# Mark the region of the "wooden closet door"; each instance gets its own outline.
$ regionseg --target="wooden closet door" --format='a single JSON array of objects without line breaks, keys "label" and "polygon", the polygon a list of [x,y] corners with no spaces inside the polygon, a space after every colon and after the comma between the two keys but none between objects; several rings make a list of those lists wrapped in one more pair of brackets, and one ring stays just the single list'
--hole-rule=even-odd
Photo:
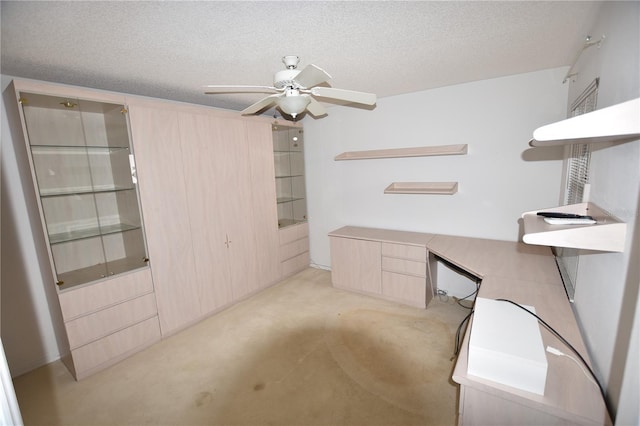
[{"label": "wooden closet door", "polygon": [[228,232],[226,222],[229,216],[226,212],[229,195],[227,189],[223,183],[221,168],[228,167],[221,148],[226,143],[236,143],[222,140],[215,135],[209,112],[196,113],[192,111],[179,113],[179,118],[186,184],[186,191],[194,250],[195,266],[197,272],[201,311],[204,316],[233,301],[229,263],[230,251],[227,247],[226,236]]},{"label": "wooden closet door", "polygon": [[274,283],[280,279],[281,275],[280,267],[278,221],[276,199],[275,172],[273,154],[273,140],[271,123],[252,121],[247,120],[246,125],[249,148],[249,154],[251,178],[251,184],[253,189],[252,206],[253,223],[255,224],[254,237],[256,248],[258,275],[258,286],[261,288]]},{"label": "wooden closet door", "polygon": [[196,274],[185,186],[178,117],[174,110],[148,102],[129,103],[129,111],[140,191],[141,204],[144,217],[150,262],[157,301],[162,335],[170,334],[195,321],[200,315]]},{"label": "wooden closet door", "polygon": [[253,237],[255,227],[253,222],[252,205],[253,189],[250,175],[249,147],[246,136],[245,124],[243,120],[218,117],[212,114],[210,118],[210,132],[215,153],[212,159],[215,172],[215,190],[219,191],[217,212],[219,211],[225,226],[225,235],[219,235],[228,246],[230,275],[233,299],[237,300],[257,289],[256,245]]}]

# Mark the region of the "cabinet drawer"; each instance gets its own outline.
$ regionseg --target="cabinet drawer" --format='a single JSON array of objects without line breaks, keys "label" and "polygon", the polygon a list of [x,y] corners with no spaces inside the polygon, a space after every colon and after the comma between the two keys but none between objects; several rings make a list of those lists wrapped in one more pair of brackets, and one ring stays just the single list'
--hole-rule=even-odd
[{"label": "cabinet drawer", "polygon": [[385,271],[408,274],[417,276],[422,277],[426,277],[426,263],[409,260],[387,257],[382,256],[382,270]]},{"label": "cabinet drawer", "polygon": [[284,228],[279,230],[279,242],[281,246],[303,238],[308,237],[308,223],[305,222]]},{"label": "cabinet drawer", "polygon": [[280,246],[280,260],[285,261],[291,258],[301,254],[309,251],[309,240],[306,236],[303,239],[297,240],[287,244]]},{"label": "cabinet drawer", "polygon": [[81,317],[65,323],[71,350],[106,336],[112,333],[147,319],[157,314],[155,297],[153,293],[149,294],[127,301],[94,313]]},{"label": "cabinet drawer", "polygon": [[78,317],[122,302],[127,300],[153,291],[153,286],[150,269],[148,267],[131,273],[123,274],[113,278],[59,294],[59,299],[64,321],[68,321]]},{"label": "cabinet drawer", "polygon": [[427,303],[426,300],[426,278],[412,276],[385,271],[382,271],[382,292],[383,296],[396,301],[418,307],[425,308]]},{"label": "cabinet drawer", "polygon": [[426,262],[426,247],[415,246],[400,244],[386,243],[382,243],[382,255],[385,256],[406,259],[413,260],[421,262]]},{"label": "cabinet drawer", "polygon": [[305,252],[283,262],[282,263],[282,276],[286,277],[302,270],[309,266],[310,262],[309,252]]},{"label": "cabinet drawer", "polygon": [[99,370],[117,362],[138,351],[160,340],[160,329],[157,316],[142,322],[72,351],[72,355],[78,381],[79,380]]}]

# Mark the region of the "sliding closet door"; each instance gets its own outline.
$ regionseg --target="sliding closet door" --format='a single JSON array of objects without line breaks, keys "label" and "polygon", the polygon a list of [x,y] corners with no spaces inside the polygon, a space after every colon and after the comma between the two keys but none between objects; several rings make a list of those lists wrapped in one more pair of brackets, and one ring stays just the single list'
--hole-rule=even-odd
[{"label": "sliding closet door", "polygon": [[150,262],[157,301],[162,335],[170,334],[200,318],[200,309],[197,287],[197,277],[194,262],[190,223],[188,212],[178,116],[174,109],[140,101],[129,103],[131,126],[136,159],[137,175],[139,180],[142,209],[144,217]]}]

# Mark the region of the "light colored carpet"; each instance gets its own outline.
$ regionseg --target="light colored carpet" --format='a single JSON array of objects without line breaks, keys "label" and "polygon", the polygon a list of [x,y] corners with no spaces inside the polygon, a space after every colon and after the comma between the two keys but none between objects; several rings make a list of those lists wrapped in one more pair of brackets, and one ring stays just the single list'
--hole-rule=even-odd
[{"label": "light colored carpet", "polygon": [[331,288],[329,271],[311,268],[191,327],[104,371],[77,383],[60,362],[55,362],[15,379],[14,383],[25,425],[348,425],[455,425],[457,386],[450,380],[456,327],[468,312],[453,301],[443,302],[436,297],[425,311]]}]

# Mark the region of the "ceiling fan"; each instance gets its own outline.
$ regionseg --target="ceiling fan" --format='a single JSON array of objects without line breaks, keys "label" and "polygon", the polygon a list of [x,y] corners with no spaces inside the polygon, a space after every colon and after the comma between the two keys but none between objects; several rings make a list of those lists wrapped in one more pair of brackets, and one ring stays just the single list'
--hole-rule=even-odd
[{"label": "ceiling fan", "polygon": [[299,56],[283,56],[282,61],[287,68],[274,74],[274,86],[251,86],[211,85],[205,86],[206,94],[229,93],[273,93],[243,110],[242,115],[254,114],[276,105],[281,111],[295,119],[297,115],[307,111],[316,117],[326,114],[324,106],[313,97],[318,96],[328,101],[335,100],[366,105],[374,105],[376,101],[376,94],[326,87],[316,87],[332,78],[327,72],[311,63],[303,69],[298,71]]}]

